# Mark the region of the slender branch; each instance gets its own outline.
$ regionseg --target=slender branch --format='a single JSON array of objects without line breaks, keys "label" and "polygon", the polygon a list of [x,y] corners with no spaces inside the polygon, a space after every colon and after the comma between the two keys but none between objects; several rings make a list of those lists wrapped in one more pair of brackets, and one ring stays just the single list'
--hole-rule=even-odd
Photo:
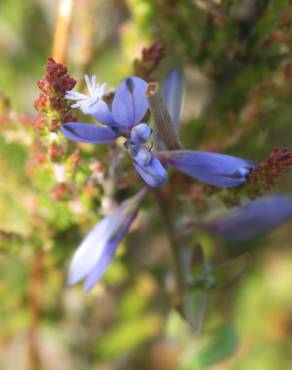
[{"label": "slender branch", "polygon": [[179,251],[179,244],[178,246],[175,230],[170,214],[169,206],[165,197],[161,190],[157,188],[153,190],[161,215],[163,219],[167,236],[171,251],[172,262],[173,268],[173,272],[175,277],[176,285],[176,291],[178,303],[181,303],[182,299],[181,298],[184,291],[185,286],[180,254]]},{"label": "slender branch", "polygon": [[[150,83],[147,93],[148,98],[151,111],[153,116],[154,122],[160,137],[168,149],[172,150],[181,148],[181,145],[175,129],[175,126],[171,119],[162,95],[158,88],[158,85],[154,83]],[[179,251],[179,247],[175,230],[171,217],[170,208],[166,199],[163,193],[160,189],[153,189],[154,194],[164,223],[167,236],[171,251],[173,270],[175,278],[177,291],[176,290],[178,303],[182,303],[182,295],[185,289],[184,275],[182,269],[181,257]]]},{"label": "slender branch", "polygon": [[41,299],[43,280],[43,261],[44,255],[42,250],[40,248],[34,252],[31,273],[30,278],[28,284],[28,299],[31,316],[31,323],[28,332],[28,352],[29,370],[41,370],[41,365],[39,349],[38,329],[41,317]]},{"label": "slender branch", "polygon": [[76,0],[58,0],[55,28],[53,41],[52,52],[52,56],[56,61],[64,64],[66,60],[68,47],[69,34],[71,21],[72,17],[74,2]]},{"label": "slender branch", "polygon": [[181,144],[179,139],[175,128],[175,124],[173,123],[168,111],[162,95],[156,83],[150,83],[147,92],[150,107],[157,130],[160,137],[163,141],[168,149],[173,150],[181,148]]}]

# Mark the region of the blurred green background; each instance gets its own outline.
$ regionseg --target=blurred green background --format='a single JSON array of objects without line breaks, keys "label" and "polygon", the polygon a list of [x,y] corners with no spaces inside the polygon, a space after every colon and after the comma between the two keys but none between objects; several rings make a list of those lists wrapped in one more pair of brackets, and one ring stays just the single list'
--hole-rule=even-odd
[{"label": "blurred green background", "polygon": [[[73,199],[58,201],[50,195],[55,186],[56,166],[39,166],[35,160],[34,130],[30,122],[35,115],[33,102],[39,93],[35,82],[43,76],[47,57],[51,54],[58,2],[51,0],[1,0],[0,5],[0,304],[0,370],[116,370],[196,370],[210,368],[220,370],[286,370],[292,368],[292,275],[291,224],[285,225],[262,240],[250,242],[247,247],[252,253],[252,260],[242,279],[231,288],[211,292],[204,322],[200,334],[193,335],[185,322],[171,306],[167,292],[169,265],[168,247],[157,210],[149,198],[133,229],[101,283],[88,294],[84,294],[81,287],[67,287],[65,282],[68,263],[75,248],[89,229],[98,219],[104,193],[102,184],[87,181],[92,174],[92,167],[85,160],[75,177],[80,194]],[[112,89],[126,76],[133,73],[132,63],[151,42],[159,41],[166,46],[166,56],[155,72],[155,78],[161,82],[170,68],[181,67],[185,77],[185,92],[181,136],[186,147],[224,150],[255,160],[262,160],[276,146],[291,146],[292,16],[291,4],[286,0],[265,1],[127,0],[76,0],[73,8],[66,63],[72,76],[80,82],[84,73],[95,73],[99,82],[107,81]],[[175,216],[177,220],[187,211],[197,212],[195,203],[190,205],[188,197],[181,197]],[[83,158],[105,158],[104,149],[81,147]],[[290,193],[292,182],[289,174],[279,181],[275,192]],[[202,238],[213,249],[224,248],[222,242]]]}]

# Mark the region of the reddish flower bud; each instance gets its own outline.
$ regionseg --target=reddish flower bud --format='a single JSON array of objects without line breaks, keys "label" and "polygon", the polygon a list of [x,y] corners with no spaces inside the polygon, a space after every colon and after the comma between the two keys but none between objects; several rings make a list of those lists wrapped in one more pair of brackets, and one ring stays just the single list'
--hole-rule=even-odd
[{"label": "reddish flower bud", "polygon": [[46,163],[47,160],[45,154],[43,152],[40,152],[36,153],[36,154],[34,158],[34,161],[39,164],[43,164]]},{"label": "reddish flower bud", "polygon": [[50,122],[50,127],[51,131],[55,131],[59,128],[60,124],[60,121],[57,119],[52,119]]},{"label": "reddish flower bud", "polygon": [[67,72],[67,68],[63,65],[60,63],[56,63],[54,59],[51,56],[50,58],[49,56],[48,61],[46,68],[46,72],[50,75],[56,79],[66,74]]},{"label": "reddish flower bud", "polygon": [[51,144],[49,151],[50,158],[53,162],[61,158],[62,157],[63,151],[61,147],[55,144]]},{"label": "reddish flower bud", "polygon": [[54,87],[55,91],[62,94],[62,95],[66,93],[68,91],[73,89],[77,82],[76,80],[67,75],[65,75],[65,76],[61,78],[54,83]]},{"label": "reddish flower bud", "polygon": [[[36,83],[42,92],[36,100],[35,103],[35,107],[37,110],[50,115],[47,120],[36,119],[34,123],[36,128],[41,129],[47,124],[49,124],[49,131],[55,131],[59,128],[61,123],[76,120],[76,116],[70,113],[71,109],[68,101],[64,99],[65,94],[75,86],[76,80],[70,77],[67,73],[67,68],[60,63],[56,63],[53,58],[49,57],[46,67],[46,73],[44,77]],[[53,115],[54,119],[50,119]]]},{"label": "reddish flower bud", "polygon": [[54,201],[58,201],[65,200],[73,191],[72,187],[68,184],[64,183],[61,183],[54,188],[51,194],[52,197]]},{"label": "reddish flower bud", "polygon": [[165,47],[160,43],[159,42],[155,42],[148,48],[144,48],[142,51],[142,55],[144,60],[149,60],[158,61],[162,59],[165,55]]},{"label": "reddish flower bud", "polygon": [[64,104],[64,102],[62,98],[54,96],[55,97],[50,97],[50,104],[51,108],[55,109],[56,110],[60,110],[60,108],[63,108]]},{"label": "reddish flower bud", "polygon": [[45,119],[44,121],[43,117],[39,116],[34,118],[33,117],[32,123],[34,127],[38,130],[42,130],[43,129],[45,124]]},{"label": "reddish flower bud", "polygon": [[38,88],[45,94],[47,95],[49,94],[51,90],[50,88],[50,84],[47,78],[45,76],[44,78],[38,81],[37,84]]},{"label": "reddish flower bud", "polygon": [[75,113],[71,112],[67,113],[63,118],[63,122],[65,123],[66,122],[72,122],[77,121],[77,115]]},{"label": "reddish flower bud", "polygon": [[19,117],[19,122],[22,124],[26,125],[30,124],[31,121],[29,117],[25,114],[20,114]]},{"label": "reddish flower bud", "polygon": [[285,81],[285,82],[289,82],[292,81],[292,62],[290,61],[288,61],[288,62],[284,64],[283,69],[283,73]]},{"label": "reddish flower bud", "polygon": [[48,111],[47,110],[47,97],[43,94],[41,93],[37,99],[35,101],[34,105],[36,109],[36,110],[44,112]]}]

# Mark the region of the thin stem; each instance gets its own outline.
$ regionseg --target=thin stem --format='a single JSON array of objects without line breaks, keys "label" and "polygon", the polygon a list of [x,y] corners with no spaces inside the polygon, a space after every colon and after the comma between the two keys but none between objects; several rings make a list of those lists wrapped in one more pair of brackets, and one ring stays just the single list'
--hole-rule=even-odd
[{"label": "thin stem", "polygon": [[171,252],[173,271],[175,278],[177,291],[176,291],[178,303],[181,303],[181,298],[184,291],[185,284],[184,282],[184,278],[182,270],[181,259],[179,252],[179,248],[176,235],[175,230],[170,214],[169,206],[165,197],[161,190],[157,188],[153,190],[162,218],[164,222],[166,232]]},{"label": "thin stem", "polygon": [[169,114],[168,110],[161,92],[158,87],[157,83],[150,83],[147,92],[150,108],[152,113],[156,128],[161,139],[164,143],[168,149],[173,150],[177,149],[181,149],[181,144],[176,131],[175,126]]},{"label": "thin stem", "polygon": [[66,60],[68,47],[69,34],[71,21],[73,12],[74,0],[58,0],[58,4],[57,6],[55,28],[53,41],[52,52],[52,56],[56,61],[64,64]]},{"label": "thin stem", "polygon": [[40,248],[34,252],[31,273],[30,278],[28,284],[28,297],[29,307],[31,315],[31,321],[30,326],[28,332],[28,352],[29,370],[41,370],[41,365],[39,347],[38,331],[41,315],[41,299],[43,280],[43,261],[44,255],[42,250]]},{"label": "thin stem", "polygon": [[[147,93],[150,107],[157,130],[161,139],[169,150],[180,149],[181,145],[175,129],[175,126],[171,119],[162,95],[158,88],[158,84],[150,84]],[[175,230],[171,217],[170,207],[163,193],[160,189],[153,189],[154,194],[164,223],[171,251],[173,270],[176,282],[177,294],[178,302],[181,303],[182,299],[182,295],[185,289],[184,275],[182,269],[181,257],[179,251],[179,247]]]}]

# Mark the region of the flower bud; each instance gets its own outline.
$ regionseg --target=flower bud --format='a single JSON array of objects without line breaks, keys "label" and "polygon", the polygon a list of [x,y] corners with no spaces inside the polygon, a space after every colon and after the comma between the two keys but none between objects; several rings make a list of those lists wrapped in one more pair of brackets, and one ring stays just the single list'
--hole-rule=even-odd
[{"label": "flower bud", "polygon": [[150,127],[145,123],[140,123],[132,128],[131,133],[131,142],[134,144],[141,144],[146,143],[149,139],[151,135],[152,131]]}]

